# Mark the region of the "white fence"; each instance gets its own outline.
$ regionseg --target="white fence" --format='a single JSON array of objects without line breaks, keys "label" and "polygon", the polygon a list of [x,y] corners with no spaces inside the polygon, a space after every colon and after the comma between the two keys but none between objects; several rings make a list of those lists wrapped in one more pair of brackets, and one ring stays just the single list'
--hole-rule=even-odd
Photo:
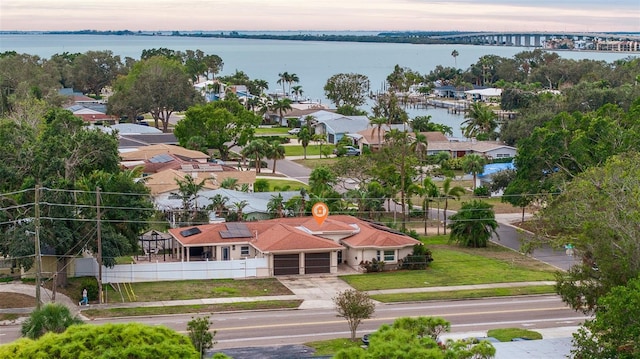
[{"label": "white fence", "polygon": [[[259,272],[263,273],[267,272],[268,264],[266,258],[253,258],[240,260],[219,261],[177,262],[162,262],[138,264],[132,264],[116,265],[112,268],[103,267],[102,274],[102,279],[103,283],[121,283],[190,280],[217,279],[242,278],[257,277]],[[91,275],[97,275],[97,265],[96,268],[96,273]],[[86,275],[92,274],[82,273]]]}]

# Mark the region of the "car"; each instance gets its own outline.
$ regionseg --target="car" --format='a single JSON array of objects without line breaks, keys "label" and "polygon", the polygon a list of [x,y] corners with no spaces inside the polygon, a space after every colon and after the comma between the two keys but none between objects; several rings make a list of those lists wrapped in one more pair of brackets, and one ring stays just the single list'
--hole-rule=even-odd
[{"label": "car", "polygon": [[302,129],[298,128],[293,128],[288,131],[288,133],[291,135],[297,135],[300,131]]},{"label": "car", "polygon": [[343,151],[341,151],[337,148],[333,150],[333,154],[340,156],[344,155],[347,156],[358,156],[361,154],[360,150],[352,146],[342,146]]}]

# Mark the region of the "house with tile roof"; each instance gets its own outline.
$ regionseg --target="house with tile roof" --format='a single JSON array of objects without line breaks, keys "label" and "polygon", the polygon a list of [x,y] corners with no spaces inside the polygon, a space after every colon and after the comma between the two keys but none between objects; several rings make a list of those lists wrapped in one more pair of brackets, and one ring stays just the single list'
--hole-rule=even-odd
[{"label": "house with tile roof", "polygon": [[346,215],[331,215],[320,225],[313,217],[293,217],[251,222],[239,222],[212,224],[170,229],[169,233],[174,238],[174,256],[185,262],[202,260],[225,261],[239,260],[247,258],[266,258],[268,265],[267,276],[321,273],[337,273],[339,265],[346,265],[358,270],[361,262],[376,259],[385,262],[388,267],[395,267],[400,260],[413,252],[413,247],[421,242],[385,226]]}]

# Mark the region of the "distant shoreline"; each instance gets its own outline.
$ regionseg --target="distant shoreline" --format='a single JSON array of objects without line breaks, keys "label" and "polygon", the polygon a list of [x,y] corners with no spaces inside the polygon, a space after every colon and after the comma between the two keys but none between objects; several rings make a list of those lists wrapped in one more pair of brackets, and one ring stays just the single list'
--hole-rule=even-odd
[{"label": "distant shoreline", "polygon": [[[478,31],[474,32],[446,31],[408,31],[402,32],[348,31],[248,31],[241,32],[237,31],[148,31],[113,30],[104,31],[94,30],[82,30],[78,31],[0,31],[0,35],[93,35],[116,36],[182,37],[244,39],[267,40],[310,41],[341,42],[386,43],[429,45],[447,44],[452,45],[501,46],[518,47],[518,45],[512,45],[466,42],[450,39],[432,38],[436,36],[447,36],[451,35],[483,33]],[[638,54],[638,51],[614,51],[587,49],[555,48],[533,47],[540,50],[616,53]],[[611,35],[621,35],[640,36],[640,33],[610,32]]]}]

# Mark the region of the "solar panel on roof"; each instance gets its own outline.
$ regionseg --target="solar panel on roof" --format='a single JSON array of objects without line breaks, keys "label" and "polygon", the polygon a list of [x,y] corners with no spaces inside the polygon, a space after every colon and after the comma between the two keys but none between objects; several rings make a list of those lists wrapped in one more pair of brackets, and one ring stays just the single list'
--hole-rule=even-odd
[{"label": "solar panel on roof", "polygon": [[226,223],[225,225],[227,229],[226,231],[220,231],[219,233],[221,237],[226,239],[229,238],[248,238],[252,237],[252,233],[248,228],[245,223],[237,222],[230,223]]},{"label": "solar panel on roof", "polygon": [[172,161],[173,159],[170,155],[166,154],[160,154],[155,156],[149,159],[149,162],[154,163],[164,163]]},{"label": "solar panel on roof", "polygon": [[196,227],[194,227],[182,231],[181,230],[180,235],[184,237],[188,237],[193,235],[201,233],[200,229]]}]

